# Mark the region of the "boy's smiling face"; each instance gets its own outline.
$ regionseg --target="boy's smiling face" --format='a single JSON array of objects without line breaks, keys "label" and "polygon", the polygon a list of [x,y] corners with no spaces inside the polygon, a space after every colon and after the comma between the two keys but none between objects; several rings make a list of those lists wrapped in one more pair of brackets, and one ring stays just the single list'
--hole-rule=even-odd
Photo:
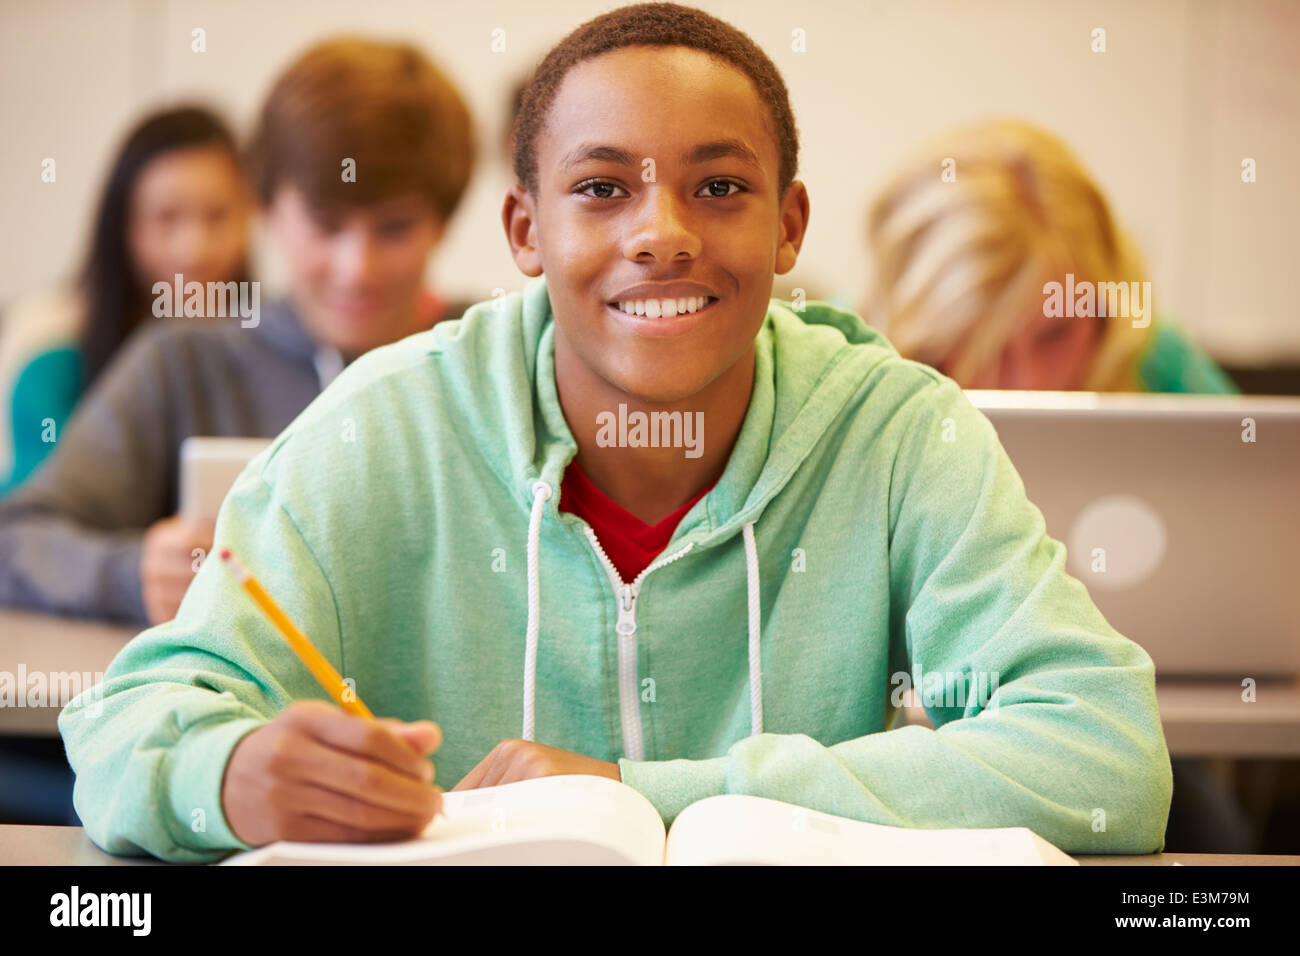
[{"label": "boy's smiling face", "polygon": [[[525,275],[545,274],[556,323],[556,374],[569,370],[599,387],[599,380],[643,403],[665,403],[689,399],[717,382],[749,354],[765,316],[775,276],[793,268],[808,222],[807,190],[796,180],[783,197],[778,195],[779,155],[768,112],[750,79],[738,69],[693,48],[637,46],[613,51],[578,64],[565,76],[536,143],[538,195],[512,187],[502,214],[516,261]],[[695,315],[629,315],[613,303],[708,296],[712,300]]]}]

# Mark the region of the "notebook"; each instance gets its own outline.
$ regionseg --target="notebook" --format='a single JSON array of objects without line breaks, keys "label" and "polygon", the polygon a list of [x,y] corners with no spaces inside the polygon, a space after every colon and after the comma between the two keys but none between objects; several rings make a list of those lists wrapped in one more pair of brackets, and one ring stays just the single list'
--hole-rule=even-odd
[{"label": "notebook", "polygon": [[443,811],[416,840],[379,844],[277,842],[227,858],[221,865],[984,865],[1078,865],[1076,861],[1026,828],[921,830],[878,825],[818,812],[772,799],[741,795],[719,795],[697,801],[679,813],[668,832],[653,805],[635,789],[604,776],[556,775],[480,789],[443,793]]}]

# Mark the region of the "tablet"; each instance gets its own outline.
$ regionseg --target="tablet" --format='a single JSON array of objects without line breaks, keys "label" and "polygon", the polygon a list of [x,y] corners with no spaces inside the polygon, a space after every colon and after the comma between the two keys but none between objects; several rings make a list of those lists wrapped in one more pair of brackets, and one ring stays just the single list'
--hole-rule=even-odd
[{"label": "tablet", "polygon": [[223,500],[238,476],[251,460],[272,444],[272,439],[192,436],[182,442],[180,452],[180,514],[188,521],[200,524],[214,523]]}]

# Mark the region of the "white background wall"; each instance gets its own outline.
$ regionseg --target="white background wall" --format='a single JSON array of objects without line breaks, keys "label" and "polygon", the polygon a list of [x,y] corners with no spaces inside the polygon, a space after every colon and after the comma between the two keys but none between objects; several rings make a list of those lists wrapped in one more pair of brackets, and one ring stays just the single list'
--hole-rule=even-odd
[{"label": "white background wall", "polygon": [[[813,200],[810,232],[795,273],[777,287],[801,284],[812,294],[857,305],[865,287],[864,215],[870,196],[924,138],[952,123],[994,113],[1022,115],[1064,135],[1095,174],[1149,257],[1158,309],[1180,317],[1220,358],[1250,362],[1300,357],[1300,332],[1289,284],[1298,250],[1300,74],[1292,64],[1300,51],[1300,4],[1291,0],[1168,0],[1079,2],[904,0],[701,0],[697,5],[749,32],[785,74],[801,136],[801,171]],[[477,3],[401,0],[0,0],[0,303],[54,282],[74,269],[86,242],[89,217],[113,148],[141,111],[183,98],[200,98],[224,111],[243,133],[274,75],[302,48],[326,34],[347,30],[412,40],[422,45],[461,86],[477,120],[485,158],[445,246],[429,271],[431,280],[448,294],[484,297],[493,287],[518,288],[523,280],[508,255],[499,220],[500,199],[511,180],[501,145],[512,88],[556,40],[582,21],[620,4],[564,0],[482,0]],[[1240,163],[1248,155],[1258,162],[1258,182],[1241,184]],[[57,159],[57,183],[41,183],[41,159]],[[1091,30],[1107,30],[1107,53],[1090,52]],[[491,30],[506,30],[507,52],[490,52]],[[206,53],[191,52],[191,29],[206,30]],[[791,33],[806,30],[807,53],[791,51]],[[262,259],[273,284],[280,271],[273,258]]]}]

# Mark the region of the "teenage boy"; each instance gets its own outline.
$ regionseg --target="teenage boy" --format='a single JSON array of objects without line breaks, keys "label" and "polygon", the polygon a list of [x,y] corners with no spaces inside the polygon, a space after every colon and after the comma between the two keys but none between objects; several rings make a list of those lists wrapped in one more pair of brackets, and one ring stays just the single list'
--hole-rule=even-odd
[{"label": "teenage boy", "polygon": [[[1148,655],[1108,626],[1066,564],[987,422],[943,375],[904,359],[855,315],[817,302],[801,313],[769,297],[774,275],[793,268],[810,214],[787,92],[774,64],[742,33],[703,12],[669,3],[624,7],[585,23],[553,49],[534,73],[516,122],[515,175],[502,215],[517,266],[533,278],[520,293],[358,361],[241,476],[223,510],[216,536],[255,574],[385,723],[371,723],[339,711],[218,561],[203,565],[175,621],[139,636],[112,665],[99,699],[79,698],[61,716],[86,830],[102,848],[192,862],[273,840],[373,840],[418,834],[440,807],[439,780],[464,789],[559,773],[603,774],[637,788],[669,823],[690,802],[724,792],[760,795],[863,820],[913,827],[1027,827],[1069,851],[1147,853],[1161,848],[1171,777]],[[903,679],[913,679],[937,729],[894,726]],[[340,422],[353,422],[355,441],[340,440]]]},{"label": "teenage boy", "polygon": [[213,528],[192,525],[178,515],[178,446],[189,435],[273,437],[286,427],[340,370],[361,354],[461,314],[469,303],[447,304],[424,288],[422,275],[467,187],[475,152],[470,114],[455,87],[416,47],[340,38],[307,50],[276,82],[262,110],[250,149],[250,172],[272,236],[288,265],[289,298],[250,317],[216,322],[192,319],[154,323],[132,340],[67,428],[49,462],[18,492],[0,505],[0,603],[62,613],[154,623],[172,618],[193,575],[196,550],[211,551]]}]

